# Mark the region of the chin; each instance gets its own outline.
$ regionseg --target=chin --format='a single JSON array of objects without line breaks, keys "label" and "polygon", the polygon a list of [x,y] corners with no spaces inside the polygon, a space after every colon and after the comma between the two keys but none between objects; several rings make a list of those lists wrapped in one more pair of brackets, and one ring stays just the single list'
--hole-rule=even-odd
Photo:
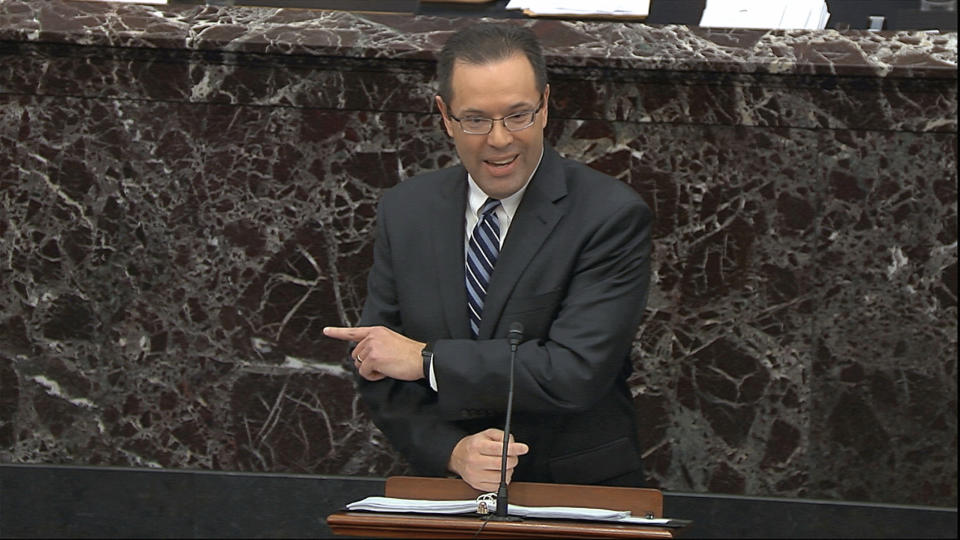
[{"label": "chin", "polygon": [[500,179],[493,179],[480,186],[486,193],[494,198],[503,199],[517,192],[523,184],[513,179],[506,180]]}]

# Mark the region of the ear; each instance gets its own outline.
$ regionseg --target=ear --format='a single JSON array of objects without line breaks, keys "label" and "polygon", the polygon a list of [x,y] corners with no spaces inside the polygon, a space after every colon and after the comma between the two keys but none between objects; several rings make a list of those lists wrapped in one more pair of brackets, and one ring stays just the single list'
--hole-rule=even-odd
[{"label": "ear", "polygon": [[445,104],[440,95],[435,95],[435,101],[442,118],[444,125],[446,131],[450,137],[453,137],[453,131],[452,120],[448,116],[448,112]]},{"label": "ear", "polygon": [[543,120],[543,127],[546,127],[548,117],[549,105],[550,84],[545,85],[544,93]]}]

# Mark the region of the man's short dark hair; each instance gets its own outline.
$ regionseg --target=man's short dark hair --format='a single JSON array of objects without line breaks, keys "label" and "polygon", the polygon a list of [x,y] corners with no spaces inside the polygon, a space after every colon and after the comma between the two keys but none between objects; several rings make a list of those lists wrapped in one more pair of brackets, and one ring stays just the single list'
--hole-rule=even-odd
[{"label": "man's short dark hair", "polygon": [[536,36],[529,28],[513,24],[487,23],[470,25],[450,37],[439,54],[437,65],[437,74],[439,82],[439,94],[445,103],[449,105],[452,99],[452,74],[455,63],[459,61],[474,65],[481,65],[507,59],[519,53],[524,54],[532,66],[538,90],[542,93],[547,85],[547,74],[541,46]]}]

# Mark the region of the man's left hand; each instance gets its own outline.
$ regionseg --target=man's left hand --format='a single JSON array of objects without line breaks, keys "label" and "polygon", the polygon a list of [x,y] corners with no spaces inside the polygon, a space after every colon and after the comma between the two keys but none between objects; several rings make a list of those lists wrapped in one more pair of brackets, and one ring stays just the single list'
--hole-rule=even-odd
[{"label": "man's left hand", "polygon": [[374,381],[389,377],[400,380],[413,381],[424,377],[421,352],[426,343],[418,342],[382,326],[371,326],[369,327],[326,327],[323,331],[326,336],[340,340],[358,342],[352,354],[358,373],[367,380]]}]

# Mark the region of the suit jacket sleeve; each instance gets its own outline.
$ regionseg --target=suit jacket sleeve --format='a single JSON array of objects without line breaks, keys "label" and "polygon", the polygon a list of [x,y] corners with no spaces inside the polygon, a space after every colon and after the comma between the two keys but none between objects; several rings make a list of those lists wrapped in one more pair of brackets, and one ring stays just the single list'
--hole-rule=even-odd
[{"label": "suit jacket sleeve", "polygon": [[[439,410],[437,395],[425,380],[407,382],[390,379],[372,382],[357,376],[358,389],[375,423],[391,442],[410,462],[420,475],[443,476],[448,472],[447,467],[452,450],[459,440],[469,434],[452,423],[443,420]],[[409,335],[401,316],[400,296],[394,269],[394,258],[388,232],[390,225],[385,208],[389,205],[386,195],[378,207],[374,252],[374,263],[367,280],[367,294],[360,325],[365,326],[383,325],[405,335]],[[414,339],[429,340],[429,336],[413,335]]]}]

